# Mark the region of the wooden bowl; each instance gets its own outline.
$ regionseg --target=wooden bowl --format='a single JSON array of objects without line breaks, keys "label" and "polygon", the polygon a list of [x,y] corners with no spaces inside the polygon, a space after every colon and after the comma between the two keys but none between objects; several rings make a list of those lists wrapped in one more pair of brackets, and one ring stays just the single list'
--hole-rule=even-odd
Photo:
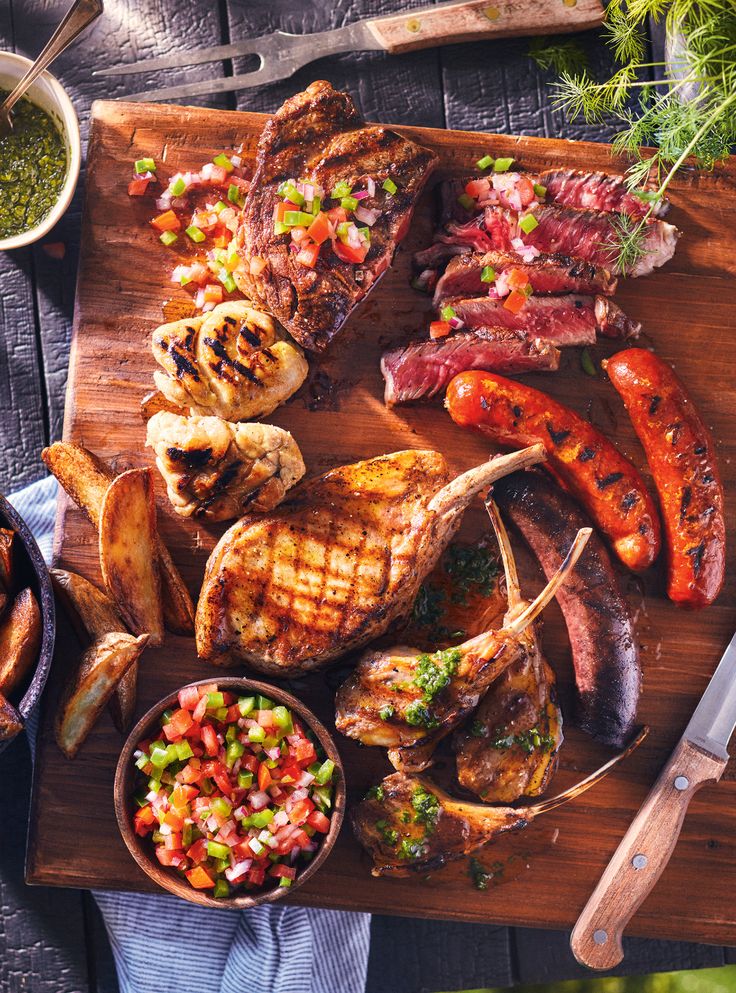
[{"label": "wooden bowl", "polygon": [[135,835],[132,823],[134,808],[134,784],[137,771],[133,758],[138,742],[158,732],[161,714],[178,700],[178,690],[163,698],[146,713],[131,731],[123,747],[117,765],[114,783],[114,805],[119,828],[127,848],[140,867],[158,885],[177,896],[202,906],[224,909],[245,909],[283,899],[312,877],[327,858],[338,836],[344,817],[346,794],[344,770],[341,759],[332,737],[311,711],[297,698],[270,684],[239,677],[220,677],[201,680],[188,685],[204,685],[216,682],[219,690],[231,690],[249,695],[264,695],[287,707],[299,717],[305,726],[313,731],[326,755],[333,761],[337,772],[330,827],[314,857],[297,875],[290,887],[279,887],[244,893],[226,898],[215,898],[200,890],[196,890],[172,869],[162,866],[156,861],[150,839]]},{"label": "wooden bowl", "polygon": [[[22,697],[18,702],[16,692],[11,701],[25,722],[38,704],[50,670],[53,654],[56,626],[54,597],[50,578],[46,564],[31,531],[12,505],[0,493],[0,527],[11,529],[17,534],[16,551],[16,560],[19,588],[30,586],[39,605],[42,621],[42,639],[37,660],[30,676],[26,679]],[[13,738],[0,741],[0,753],[10,744]]]}]

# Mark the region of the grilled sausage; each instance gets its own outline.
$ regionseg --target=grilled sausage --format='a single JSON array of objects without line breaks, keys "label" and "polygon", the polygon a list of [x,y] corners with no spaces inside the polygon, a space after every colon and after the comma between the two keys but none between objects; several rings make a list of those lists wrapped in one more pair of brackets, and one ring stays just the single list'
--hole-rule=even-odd
[{"label": "grilled sausage", "polygon": [[701,608],[713,602],[722,587],[725,569],[724,495],[711,434],[680,380],[668,365],[651,352],[641,349],[627,349],[603,363],[612,383],[621,396],[644,449],[660,499],[667,552],[667,593],[676,604],[690,608]]},{"label": "grilled sausage", "polygon": [[[557,594],[570,637],[577,690],[576,724],[604,744],[620,746],[628,739],[635,721],[641,681],[639,654],[632,617],[605,546],[595,531],[566,583]],[[552,575],[563,559],[570,542],[580,527],[589,526],[589,522],[574,500],[542,474],[536,471],[514,474],[494,484],[493,495],[505,518],[517,528],[539,561],[546,576]]]},{"label": "grilled sausage", "polygon": [[547,468],[583,505],[601,532],[608,538],[621,561],[633,571],[645,570],[655,561],[660,548],[660,527],[656,507],[638,470],[599,431],[573,411],[533,388],[491,373],[471,371],[457,375],[447,388],[446,405],[455,423],[477,429],[501,444],[513,446],[542,442],[548,453]]}]

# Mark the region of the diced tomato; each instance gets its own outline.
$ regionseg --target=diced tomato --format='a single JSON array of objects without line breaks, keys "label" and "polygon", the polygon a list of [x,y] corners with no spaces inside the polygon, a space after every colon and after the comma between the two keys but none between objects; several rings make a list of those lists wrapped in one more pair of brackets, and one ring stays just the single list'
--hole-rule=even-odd
[{"label": "diced tomato", "polygon": [[530,205],[535,199],[534,186],[530,179],[522,174],[518,178],[515,185],[515,188],[520,197],[522,207],[524,208]]},{"label": "diced tomato", "polygon": [[315,808],[314,803],[309,798],[304,798],[294,804],[288,818],[292,824],[300,825],[306,822],[310,814]]},{"label": "diced tomato", "polygon": [[128,196],[141,196],[145,194],[151,181],[151,178],[140,178],[140,177],[132,180],[128,185]]},{"label": "diced tomato", "polygon": [[215,885],[215,881],[203,866],[197,866],[184,874],[194,889],[200,889],[213,888]]},{"label": "diced tomato", "polygon": [[320,211],[316,216],[314,220],[307,230],[310,239],[319,246],[331,236],[331,231],[330,220],[325,212]]},{"label": "diced tomato", "polygon": [[136,834],[143,837],[149,833],[155,821],[154,813],[150,804],[137,810],[134,816],[134,829]]},{"label": "diced tomato", "polygon": [[320,246],[317,244],[311,244],[304,247],[297,253],[296,260],[301,264],[309,268],[315,268],[320,254]]},{"label": "diced tomato", "polygon": [[348,219],[347,211],[341,207],[334,207],[326,212],[327,217],[335,228],[341,223],[345,223]]},{"label": "diced tomato", "polygon": [[205,749],[205,754],[214,756],[218,754],[220,746],[217,737],[216,733],[212,725],[204,724],[201,729],[202,742]]},{"label": "diced tomato", "polygon": [[251,868],[248,872],[247,877],[248,883],[254,886],[262,886],[265,880],[265,869],[257,868]]},{"label": "diced tomato", "polygon": [[167,824],[175,832],[179,832],[183,829],[184,823],[183,817],[171,809],[165,812],[162,823]]},{"label": "diced tomato", "polygon": [[186,853],[187,857],[195,863],[203,862],[207,855],[207,840],[203,837],[194,842],[189,848]]},{"label": "diced tomato", "polygon": [[220,765],[218,769],[215,772],[213,777],[217,786],[225,796],[230,796],[234,788],[233,784],[228,777],[223,766]]},{"label": "diced tomato", "polygon": [[368,253],[370,246],[369,242],[364,242],[359,248],[355,248],[337,240],[333,242],[333,249],[336,255],[343,261],[354,264],[359,264],[364,261]]},{"label": "diced tomato", "polygon": [[227,184],[229,173],[224,167],[213,165],[210,171],[209,184],[215,186],[221,186]]},{"label": "diced tomato", "polygon": [[266,790],[268,786],[272,785],[273,781],[270,771],[264,762],[261,762],[258,768],[258,773],[257,775],[259,790]]},{"label": "diced tomato", "polygon": [[182,850],[170,850],[163,844],[155,847],[155,853],[158,860],[162,865],[167,866],[175,865],[183,854]]},{"label": "diced tomato", "polygon": [[503,304],[504,308],[517,315],[523,308],[527,301],[526,295],[518,290],[513,290],[505,299]]},{"label": "diced tomato", "polygon": [[519,289],[520,290],[529,285],[530,281],[528,274],[523,269],[515,268],[508,272],[507,277],[507,283],[510,289],[513,290]]},{"label": "diced tomato", "polygon": [[289,866],[280,863],[272,866],[269,871],[269,875],[276,878],[287,878],[292,880],[296,878],[296,868],[293,866]]},{"label": "diced tomato", "polygon": [[329,832],[330,820],[322,811],[314,810],[307,819],[307,823],[317,831],[323,833]]},{"label": "diced tomato", "polygon": [[198,690],[196,686],[188,686],[180,690],[178,696],[179,705],[183,709],[191,711],[195,709],[200,698]]},{"label": "diced tomato", "polygon": [[306,848],[310,843],[310,837],[301,829],[300,829],[293,834],[291,841],[291,845],[292,847]]},{"label": "diced tomato", "polygon": [[193,713],[193,721],[199,724],[202,722],[205,716],[207,707],[207,696],[202,696],[195,707]]},{"label": "diced tomato", "polygon": [[292,784],[300,778],[302,771],[297,765],[287,765],[282,768],[279,777],[279,782],[283,784]]},{"label": "diced tomato", "polygon": [[164,836],[164,846],[167,850],[176,851],[182,851],[182,836],[181,832],[173,832],[169,835]]},{"label": "diced tomato", "polygon": [[256,717],[258,723],[261,727],[268,728],[275,725],[275,718],[271,709],[262,709],[257,712]]},{"label": "diced tomato", "polygon": [[259,764],[259,760],[254,754],[245,753],[241,758],[241,769],[245,771],[256,772]]},{"label": "diced tomato", "polygon": [[430,337],[433,339],[441,338],[449,335],[451,330],[451,326],[449,322],[440,320],[431,322],[429,327]]},{"label": "diced tomato", "polygon": [[150,221],[151,225],[157,230],[162,232],[169,231],[179,231],[181,228],[181,223],[176,213],[172,210],[167,210]]},{"label": "diced tomato", "polygon": [[185,807],[199,794],[199,790],[195,786],[180,784],[173,788],[170,798],[170,803],[173,808],[177,810]]},{"label": "diced tomato", "polygon": [[181,783],[188,784],[196,783],[200,781],[202,777],[202,773],[199,764],[199,760],[195,758],[190,760],[182,770],[177,774],[177,778]]},{"label": "diced tomato", "polygon": [[225,718],[225,722],[231,724],[237,723],[241,715],[237,704],[233,704],[228,707],[227,714]]},{"label": "diced tomato", "polygon": [[311,765],[316,759],[316,754],[313,743],[309,739],[303,738],[298,742],[294,748],[294,759],[300,764]]},{"label": "diced tomato", "polygon": [[299,211],[300,207],[288,201],[280,201],[274,209],[274,213],[273,217],[275,222],[283,222],[286,213],[289,212]]},{"label": "diced tomato", "polygon": [[252,256],[249,261],[249,270],[251,275],[258,276],[267,266],[269,261],[259,256]]},{"label": "diced tomato", "polygon": [[223,288],[221,284],[207,284],[204,289],[204,303],[214,303],[216,304],[222,302],[223,298]]},{"label": "diced tomato", "polygon": [[465,185],[465,193],[474,199],[478,199],[490,192],[490,181],[486,178],[481,178],[476,180],[472,180]]}]

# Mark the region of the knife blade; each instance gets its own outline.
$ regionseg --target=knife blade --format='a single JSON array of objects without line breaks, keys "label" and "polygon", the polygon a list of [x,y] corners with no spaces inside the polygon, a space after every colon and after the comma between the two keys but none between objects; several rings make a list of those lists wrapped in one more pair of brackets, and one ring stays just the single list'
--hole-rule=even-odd
[{"label": "knife blade", "polygon": [[623,959],[622,937],[626,926],[655,885],[667,865],[676,845],[690,800],[704,784],[718,782],[729,760],[727,748],[736,725],[736,634],[734,634],[704,692],[681,738],[635,817],[580,915],[571,935],[570,944],[576,960],[592,969],[611,969]]}]

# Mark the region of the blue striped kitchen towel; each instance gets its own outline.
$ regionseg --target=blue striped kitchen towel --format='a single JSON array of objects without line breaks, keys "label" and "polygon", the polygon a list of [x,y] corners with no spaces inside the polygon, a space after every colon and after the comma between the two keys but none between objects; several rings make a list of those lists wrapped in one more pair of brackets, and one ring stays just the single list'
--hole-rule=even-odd
[{"label": "blue striped kitchen towel", "polygon": [[[206,910],[167,895],[145,895],[115,892],[93,893],[104,917],[116,964],[121,993],[335,993],[364,993],[370,940],[370,915],[364,914],[283,906],[265,906],[246,911]],[[31,528],[46,559],[50,561],[57,486],[50,476],[23,489],[9,498]]]}]

